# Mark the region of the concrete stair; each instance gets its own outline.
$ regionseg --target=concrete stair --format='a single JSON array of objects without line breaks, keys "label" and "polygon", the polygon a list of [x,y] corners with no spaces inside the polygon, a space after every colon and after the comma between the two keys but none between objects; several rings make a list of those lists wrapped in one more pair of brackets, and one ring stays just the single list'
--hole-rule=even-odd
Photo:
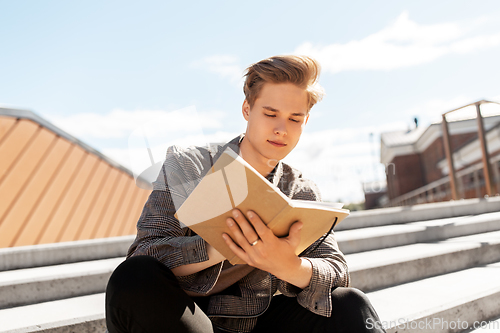
[{"label": "concrete stair", "polygon": [[114,269],[123,261],[127,250],[135,236],[126,236],[103,239],[0,249],[0,332],[105,332],[104,307],[105,289],[109,278]]},{"label": "concrete stair", "polygon": [[[389,332],[500,332],[500,232],[500,197],[479,200],[475,199],[454,202],[385,209],[354,213],[337,227],[336,235],[340,248],[345,254],[350,267],[352,286],[365,291],[381,317],[382,322]],[[105,239],[4,249],[0,249],[0,332],[105,332],[104,293],[107,281],[114,268],[122,261],[133,236]],[[487,326],[479,328],[481,322]]]},{"label": "concrete stair", "polygon": [[485,321],[481,323],[481,322],[476,325],[477,328],[473,328],[470,332],[479,333],[487,333],[500,332],[500,318],[499,318],[495,320],[493,320]]},{"label": "concrete stair", "polygon": [[4,309],[0,311],[0,332],[49,332],[53,333],[86,332],[105,332],[106,330],[104,315],[104,307],[105,293],[101,293],[90,295],[71,298],[11,308]]},{"label": "concrete stair", "polygon": [[454,272],[382,289],[368,294],[370,299],[377,310],[383,322],[390,328],[387,332],[460,332],[465,331],[472,326],[475,321],[484,321],[498,316],[500,309],[500,263],[496,263]]},{"label": "concrete stair", "polygon": [[358,288],[366,292],[389,287],[393,285],[400,284],[457,271],[480,265],[500,262],[500,231],[453,238],[442,241],[426,243],[420,243],[347,255],[347,261],[349,265],[351,274],[351,283]]},{"label": "concrete stair", "polygon": [[108,280],[113,271],[125,258],[121,257],[119,258],[106,259],[74,263],[8,271],[0,273],[0,308],[6,308],[31,304],[102,292],[105,288]]}]

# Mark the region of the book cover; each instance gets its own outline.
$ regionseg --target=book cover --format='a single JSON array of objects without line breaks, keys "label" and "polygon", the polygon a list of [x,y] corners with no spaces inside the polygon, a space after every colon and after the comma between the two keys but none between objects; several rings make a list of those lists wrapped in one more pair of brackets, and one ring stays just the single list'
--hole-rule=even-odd
[{"label": "book cover", "polygon": [[338,223],[349,215],[349,210],[342,209],[342,204],[331,204],[320,202],[289,199],[275,186],[268,181],[229,147],[220,157],[177,211],[175,217],[180,221],[199,235],[229,260],[232,265],[245,263],[231,251],[222,238],[223,232],[233,236],[226,224],[226,219],[232,216],[232,209],[237,208],[245,214],[250,210],[255,211],[277,237],[287,237],[290,226],[297,221],[303,222],[303,227],[301,231],[301,241],[295,253],[300,253],[324,234],[329,231],[334,222]]}]

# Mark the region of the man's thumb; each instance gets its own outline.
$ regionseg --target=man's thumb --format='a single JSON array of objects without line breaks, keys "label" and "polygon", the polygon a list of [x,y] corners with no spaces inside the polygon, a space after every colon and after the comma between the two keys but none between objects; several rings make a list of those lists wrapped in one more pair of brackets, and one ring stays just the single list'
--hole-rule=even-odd
[{"label": "man's thumb", "polygon": [[298,246],[299,242],[300,242],[300,232],[303,226],[303,223],[301,222],[296,222],[290,227],[288,239],[294,246]]}]

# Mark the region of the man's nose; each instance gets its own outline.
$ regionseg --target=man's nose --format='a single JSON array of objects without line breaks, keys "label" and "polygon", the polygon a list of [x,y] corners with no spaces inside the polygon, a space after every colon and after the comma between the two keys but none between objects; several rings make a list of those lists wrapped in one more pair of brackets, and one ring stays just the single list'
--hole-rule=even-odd
[{"label": "man's nose", "polygon": [[274,133],[277,135],[286,135],[287,131],[286,129],[286,125],[284,121],[277,121],[275,124]]}]

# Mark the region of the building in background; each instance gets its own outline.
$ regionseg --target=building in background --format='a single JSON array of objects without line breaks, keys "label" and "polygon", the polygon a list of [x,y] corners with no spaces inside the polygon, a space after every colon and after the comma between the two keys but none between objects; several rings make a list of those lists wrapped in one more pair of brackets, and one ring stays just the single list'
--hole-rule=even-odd
[{"label": "building in background", "polygon": [[[441,123],[433,123],[428,128],[416,127],[412,130],[381,133],[381,152],[380,161],[386,168],[387,195],[381,199],[384,206],[396,206],[450,200],[449,171],[445,153],[442,127]],[[481,160],[482,156],[477,127],[477,118],[449,121],[450,142],[456,173],[459,198],[483,197],[486,193]],[[495,193],[499,193],[500,173],[500,115],[483,117],[488,151],[493,172],[493,182],[495,186]]]},{"label": "building in background", "polygon": [[387,186],[386,181],[374,181],[372,182],[366,182],[362,183],[365,201],[364,202],[364,209],[370,209],[379,208],[383,207],[386,203],[387,199]]}]

